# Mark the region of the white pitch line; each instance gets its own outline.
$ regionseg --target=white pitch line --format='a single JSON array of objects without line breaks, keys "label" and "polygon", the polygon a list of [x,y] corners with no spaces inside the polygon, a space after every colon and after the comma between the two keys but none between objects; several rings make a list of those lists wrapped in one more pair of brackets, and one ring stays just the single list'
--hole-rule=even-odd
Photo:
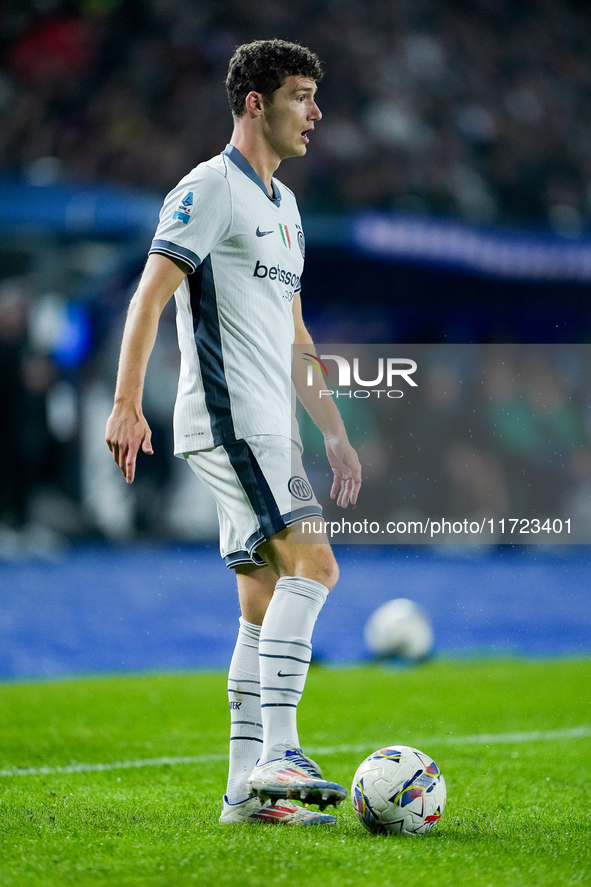
[{"label": "white pitch line", "polygon": [[[478,734],[467,736],[455,736],[451,735],[417,740],[415,747],[420,748],[435,745],[474,745],[481,744],[488,745],[499,744],[522,743],[537,741],[550,741],[564,739],[574,739],[591,737],[591,726],[582,726],[574,728],[559,729],[544,731],[534,731],[497,734]],[[371,747],[368,743],[355,745],[327,747],[317,747],[310,753],[317,754],[361,753]],[[398,745],[395,740],[391,745]],[[376,744],[370,748],[378,748]]]},{"label": "white pitch line", "polygon": [[[61,766],[23,767],[9,767],[0,770],[0,777],[33,776],[99,772],[126,769],[138,769],[149,767],[187,765],[227,760],[227,753],[212,753],[193,756],[163,757],[106,763],[73,763]],[[493,734],[478,734],[467,736],[455,736],[451,735],[418,740],[414,745],[418,747],[461,745],[482,745],[509,744],[584,738],[591,737],[591,726],[584,725],[574,728]],[[363,744],[308,748],[311,754],[326,755],[369,752],[381,746],[377,743],[367,742]]]},{"label": "white pitch line", "polygon": [[0,769],[0,777],[49,775],[62,774],[97,772],[125,769],[139,769],[147,767],[175,766],[181,764],[194,764],[207,762],[227,760],[228,755],[223,753],[215,753],[194,756],[164,757],[126,761],[117,761],[109,763],[73,763],[68,765],[49,767],[49,766],[21,768],[16,767]]}]

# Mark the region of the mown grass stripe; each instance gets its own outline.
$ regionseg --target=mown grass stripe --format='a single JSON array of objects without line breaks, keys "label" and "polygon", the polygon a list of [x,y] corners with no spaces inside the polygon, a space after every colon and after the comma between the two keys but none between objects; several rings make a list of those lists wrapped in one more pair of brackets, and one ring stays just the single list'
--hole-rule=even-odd
[{"label": "mown grass stripe", "polygon": [[[148,767],[175,766],[185,764],[196,764],[227,760],[227,753],[211,753],[192,756],[164,757],[105,763],[73,763],[61,766],[23,767],[9,767],[0,770],[0,777],[33,776],[97,772],[127,769],[137,769]],[[477,734],[469,736],[457,736],[433,737],[416,741],[416,747],[427,747],[435,745],[489,745],[585,738],[591,737],[591,726],[583,725],[578,727],[543,731],[532,731],[495,734]],[[366,742],[361,744],[318,747],[307,749],[310,754],[337,754],[369,752],[379,747],[379,743]]]}]

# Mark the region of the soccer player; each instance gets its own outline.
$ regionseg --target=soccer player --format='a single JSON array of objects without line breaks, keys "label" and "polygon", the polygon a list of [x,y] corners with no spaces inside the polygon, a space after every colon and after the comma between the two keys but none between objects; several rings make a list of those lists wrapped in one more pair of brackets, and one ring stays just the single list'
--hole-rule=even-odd
[{"label": "soccer player", "polygon": [[[292,541],[292,525],[322,513],[301,465],[301,446],[293,422],[291,363],[293,343],[314,347],[302,319],[300,285],[304,254],[304,237],[294,194],[273,176],[282,159],[305,155],[313,129],[322,116],[314,98],[322,72],[317,56],[306,48],[278,39],[239,46],[230,62],[226,84],[234,122],[231,142],[221,154],[193,169],[166,198],[141,280],[131,301],[123,336],[114,407],[107,426],[107,442],[128,483],[133,481],[138,450],[151,453],[150,431],[141,407],[145,371],[164,305],[175,294],[181,367],[174,417],[175,453],[184,459],[217,499],[221,556],[236,573],[241,614],[237,644],[230,664],[228,687],[231,718],[229,778],[220,821],[226,823],[252,821],[333,825],[335,817],[293,804],[291,797],[321,807],[338,804],[347,795],[344,787],[323,778],[316,764],[301,752],[295,717],[311,659],[311,637],[316,618],[339,572],[325,535],[306,545]],[[331,495],[342,508],[355,503],[361,482],[361,468],[334,402],[306,385],[303,372],[293,374],[298,395],[323,434],[333,477]]]}]

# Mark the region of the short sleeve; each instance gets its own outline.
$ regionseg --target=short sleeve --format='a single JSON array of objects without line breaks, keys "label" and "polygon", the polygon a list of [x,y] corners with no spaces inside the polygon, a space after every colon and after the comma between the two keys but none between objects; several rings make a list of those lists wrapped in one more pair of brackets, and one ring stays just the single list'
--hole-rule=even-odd
[{"label": "short sleeve", "polygon": [[149,253],[159,253],[182,261],[194,271],[218,243],[228,235],[231,225],[231,201],[229,185],[223,169],[219,171],[206,164],[201,164],[180,182],[166,197],[160,215],[159,222]]}]

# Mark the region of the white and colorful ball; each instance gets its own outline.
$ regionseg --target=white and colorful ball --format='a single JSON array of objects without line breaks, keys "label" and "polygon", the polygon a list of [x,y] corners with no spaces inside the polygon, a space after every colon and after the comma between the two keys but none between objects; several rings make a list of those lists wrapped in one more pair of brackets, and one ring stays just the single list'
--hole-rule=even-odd
[{"label": "white and colorful ball", "polygon": [[446,786],[444,778],[435,762],[427,755],[412,747],[398,745],[380,749],[367,757],[360,765],[355,774],[352,785],[351,796],[353,808],[360,822],[373,834],[423,835],[435,826],[443,814],[446,802]]}]

